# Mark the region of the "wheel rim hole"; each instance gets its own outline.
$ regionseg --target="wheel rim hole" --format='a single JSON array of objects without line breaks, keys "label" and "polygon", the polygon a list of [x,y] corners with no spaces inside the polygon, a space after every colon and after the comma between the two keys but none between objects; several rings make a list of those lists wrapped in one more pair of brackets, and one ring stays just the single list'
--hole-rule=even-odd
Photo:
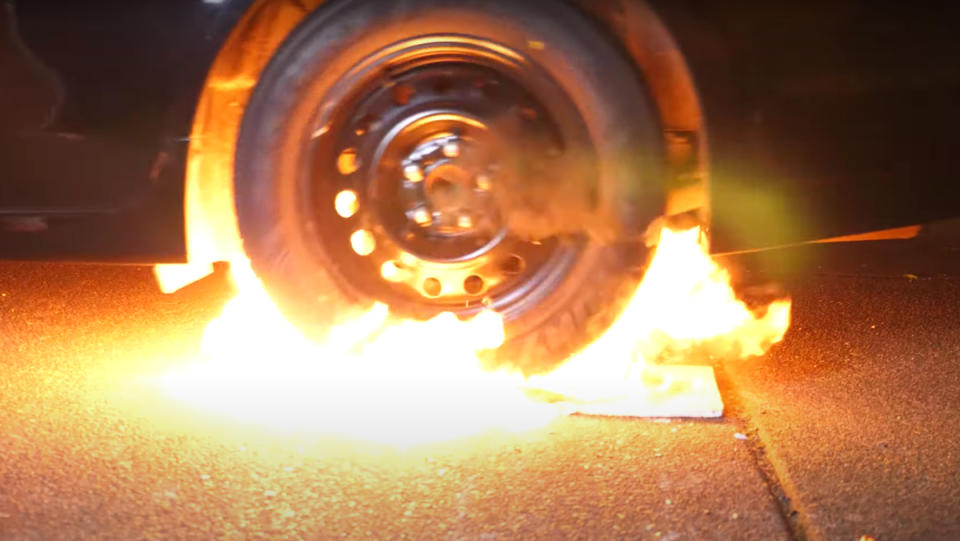
[{"label": "wheel rim hole", "polygon": [[334,203],[337,214],[345,219],[350,218],[355,215],[359,208],[359,201],[356,192],[349,190],[343,190],[336,195]]},{"label": "wheel rim hole", "polygon": [[476,275],[473,275],[466,278],[463,285],[465,292],[471,295],[479,295],[483,291],[484,287],[484,281],[481,277]]},{"label": "wheel rim hole", "polygon": [[403,271],[398,263],[394,261],[387,261],[382,264],[381,269],[381,277],[390,282],[395,282],[400,280]]},{"label": "wheel rim hole", "polygon": [[353,233],[350,238],[350,243],[353,250],[357,255],[364,256],[370,255],[376,248],[376,240],[373,234],[369,231],[361,229]]},{"label": "wheel rim hole", "polygon": [[342,151],[337,158],[337,168],[340,173],[345,176],[349,175],[357,171],[359,167],[357,150],[353,148],[349,148]]},{"label": "wheel rim hole", "polygon": [[516,254],[510,254],[501,264],[501,269],[504,274],[511,275],[519,275],[525,268],[525,260],[520,256]]},{"label": "wheel rim hole", "polygon": [[376,126],[374,125],[378,122],[379,118],[372,114],[367,114],[359,119],[355,127],[354,132],[357,136],[363,136]]},{"label": "wheel rim hole", "polygon": [[422,285],[423,291],[427,296],[432,297],[438,297],[442,292],[442,285],[440,281],[436,278],[431,277],[424,280]]}]

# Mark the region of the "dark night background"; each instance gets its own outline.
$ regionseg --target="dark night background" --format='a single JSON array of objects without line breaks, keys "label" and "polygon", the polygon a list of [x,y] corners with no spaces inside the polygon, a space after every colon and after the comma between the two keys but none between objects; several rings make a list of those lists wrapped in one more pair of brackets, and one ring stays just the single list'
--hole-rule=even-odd
[{"label": "dark night background", "polygon": [[[852,0],[812,2],[704,2],[685,0],[651,3],[676,38],[692,70],[706,115],[710,150],[715,245],[719,250],[755,247],[930,221],[960,214],[955,177],[955,127],[960,121],[960,45],[955,26],[960,7],[951,2],[885,3]],[[17,33],[11,11],[4,12],[0,37],[0,84],[4,123],[0,153],[0,202],[7,215],[26,208],[60,213],[67,222],[66,232],[22,239],[4,233],[3,244],[13,256],[53,254],[129,259],[176,259],[182,251],[181,181],[193,107],[207,69],[228,32],[247,6],[244,0],[213,4],[185,0],[87,3],[33,0],[15,2]]]}]

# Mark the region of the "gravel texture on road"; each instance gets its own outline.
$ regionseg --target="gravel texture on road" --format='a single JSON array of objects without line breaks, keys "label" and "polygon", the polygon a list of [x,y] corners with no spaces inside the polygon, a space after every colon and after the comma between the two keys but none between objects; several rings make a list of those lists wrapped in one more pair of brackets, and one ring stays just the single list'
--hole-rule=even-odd
[{"label": "gravel texture on road", "polygon": [[493,434],[403,450],[329,438],[321,434],[271,432],[207,417],[142,389],[135,377],[187,362],[196,354],[204,325],[216,315],[230,294],[222,273],[168,297],[158,293],[146,268],[2,263],[0,271],[0,539],[319,539],[334,538],[565,539],[788,539],[786,524],[754,457],[752,443],[736,436],[745,428],[737,421],[674,421],[571,417],[532,432],[511,435]]},{"label": "gravel texture on road", "polygon": [[759,370],[753,361],[727,364],[725,371],[733,389],[727,389],[729,400],[738,403],[738,413],[752,429],[748,435],[758,441],[792,509],[792,528],[799,537],[854,540],[868,534],[879,540],[914,539],[960,540],[960,251],[950,246],[935,249],[925,244],[893,243],[805,249],[807,261],[817,261],[816,272],[791,273],[778,270],[794,298],[794,322],[783,343],[768,353]]}]

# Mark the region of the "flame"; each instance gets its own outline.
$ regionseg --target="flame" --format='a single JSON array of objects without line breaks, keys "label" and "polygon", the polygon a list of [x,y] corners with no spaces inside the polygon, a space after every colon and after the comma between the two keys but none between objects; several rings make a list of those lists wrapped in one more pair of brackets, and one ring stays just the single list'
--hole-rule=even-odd
[{"label": "flame", "polygon": [[[654,256],[641,283],[617,320],[603,335],[551,373],[527,378],[504,371],[484,371],[477,354],[500,346],[505,338],[502,318],[494,312],[484,312],[465,322],[446,312],[428,321],[401,320],[391,317],[385,305],[378,304],[360,316],[333,330],[324,344],[312,343],[287,321],[268,296],[245,257],[235,258],[230,268],[239,293],[207,327],[201,346],[207,359],[163,376],[162,384],[171,396],[208,411],[277,428],[304,429],[402,446],[445,440],[494,430],[524,431],[543,426],[571,409],[569,403],[616,403],[667,391],[670,377],[651,378],[647,362],[685,355],[706,344],[711,351],[735,352],[742,357],[760,355],[783,337],[789,324],[790,301],[776,301],[758,315],[737,299],[731,287],[729,274],[709,257],[700,229],[675,232],[664,228]],[[562,408],[535,399],[531,389],[560,395],[568,405]]]},{"label": "flame", "polygon": [[492,430],[523,431],[547,424],[556,414],[555,408],[533,403],[524,395],[521,375],[482,370],[477,353],[498,347],[505,339],[502,318],[494,312],[484,312],[466,322],[447,312],[427,321],[398,320],[391,318],[385,305],[377,304],[359,317],[334,329],[325,344],[312,343],[282,316],[243,257],[230,264],[238,295],[227,303],[221,315],[207,326],[201,348],[210,360],[164,376],[162,383],[171,395],[205,410],[282,429],[302,429],[403,446],[455,438]]},{"label": "flame", "polygon": [[644,367],[648,362],[679,357],[688,363],[697,346],[706,346],[707,352],[740,357],[759,356],[782,340],[789,326],[791,303],[788,299],[773,301],[760,316],[749,309],[734,293],[728,271],[721,267],[709,256],[704,235],[699,228],[677,231],[663,228],[656,251],[640,284],[621,315],[603,335],[548,375],[531,377],[530,385],[582,401],[600,401],[627,400],[634,394],[656,390],[645,377]]}]

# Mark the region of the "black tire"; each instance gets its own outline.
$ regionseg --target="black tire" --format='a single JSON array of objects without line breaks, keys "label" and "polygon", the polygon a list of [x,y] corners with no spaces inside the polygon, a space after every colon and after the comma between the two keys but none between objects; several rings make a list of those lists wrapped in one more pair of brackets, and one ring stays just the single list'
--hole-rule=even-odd
[{"label": "black tire", "polygon": [[[343,74],[371,53],[404,39],[433,34],[470,34],[520,53],[566,93],[586,126],[597,160],[597,188],[603,206],[616,209],[618,223],[641,224],[654,217],[652,211],[638,217],[633,212],[638,202],[658,201],[652,208],[661,208],[663,196],[661,133],[638,73],[608,36],[577,9],[559,0],[332,0],[310,15],[282,46],[264,72],[245,111],[235,162],[235,194],[240,231],[253,268],[286,315],[311,335],[322,334],[333,325],[370,306],[375,299],[353,285],[342,261],[316,246],[312,221],[304,212],[299,189],[311,156],[307,144],[319,103],[329,102],[329,92]],[[587,238],[557,284],[539,298],[535,306],[507,320],[507,342],[496,355],[531,372],[550,366],[583,346],[618,313],[619,303],[636,283],[635,256],[616,243]]]}]

